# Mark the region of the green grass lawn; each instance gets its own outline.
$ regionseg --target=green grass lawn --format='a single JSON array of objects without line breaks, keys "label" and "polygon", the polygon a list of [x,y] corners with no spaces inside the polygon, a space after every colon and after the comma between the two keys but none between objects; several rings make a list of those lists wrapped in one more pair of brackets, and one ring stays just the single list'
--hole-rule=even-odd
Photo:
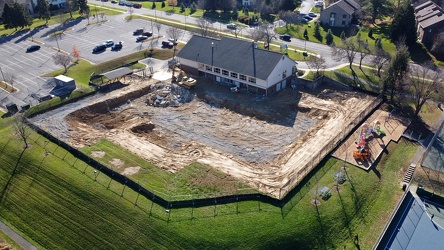
[{"label": "green grass lawn", "polygon": [[[333,190],[331,199],[321,202],[317,209],[311,202],[317,189],[322,186],[332,187],[335,183],[333,176],[344,164],[334,159],[325,160],[299,192],[293,195],[283,209],[261,202],[252,201],[196,208],[171,209],[169,213],[159,206],[102,174],[95,175],[92,167],[74,158],[71,154],[33,132],[30,141],[31,147],[23,151],[23,142],[13,133],[12,118],[0,119],[0,160],[3,164],[0,170],[0,216],[3,221],[18,231],[39,248],[50,249],[89,249],[93,248],[118,249],[130,248],[134,249],[173,248],[185,249],[196,248],[264,249],[289,248],[293,249],[340,248],[345,245],[352,249],[352,238],[358,232],[363,250],[372,247],[402,192],[399,186],[402,168],[407,167],[418,146],[402,140],[399,144],[392,143],[376,168],[378,175],[374,171],[366,172],[350,165],[347,170],[348,180],[341,185],[339,193]],[[190,176],[199,169],[193,169],[181,175]],[[175,184],[184,181],[178,172]],[[162,173],[165,179],[172,174]],[[120,159],[128,154],[120,152]],[[111,151],[112,145],[105,149]]]}]

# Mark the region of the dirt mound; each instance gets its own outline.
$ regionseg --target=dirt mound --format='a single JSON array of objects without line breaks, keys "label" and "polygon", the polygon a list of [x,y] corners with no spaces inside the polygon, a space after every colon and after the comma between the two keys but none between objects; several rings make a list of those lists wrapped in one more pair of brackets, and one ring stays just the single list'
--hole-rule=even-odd
[{"label": "dirt mound", "polygon": [[137,125],[131,128],[131,131],[135,133],[148,133],[152,131],[155,127],[155,125],[151,123],[144,123]]},{"label": "dirt mound", "polygon": [[190,90],[176,84],[166,84],[162,82],[158,83],[150,86],[146,99],[147,104],[152,106],[159,107],[168,107],[170,106],[174,107],[178,107],[187,102],[191,101],[193,96],[190,94]]}]

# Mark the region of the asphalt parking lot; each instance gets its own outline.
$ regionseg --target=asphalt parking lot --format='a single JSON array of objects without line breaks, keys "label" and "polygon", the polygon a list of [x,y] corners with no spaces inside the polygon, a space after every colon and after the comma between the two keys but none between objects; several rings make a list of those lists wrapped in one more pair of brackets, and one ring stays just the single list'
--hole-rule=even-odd
[{"label": "asphalt parking lot", "polygon": [[[0,106],[3,110],[6,104],[13,102],[20,106],[24,104],[34,105],[39,103],[33,96],[40,95],[47,95],[54,85],[48,82],[48,78],[39,76],[62,67],[54,64],[52,56],[58,53],[58,49],[72,54],[74,44],[80,52],[80,57],[94,63],[98,63],[117,58],[137,51],[146,49],[152,46],[161,48],[162,41],[167,39],[166,32],[169,26],[162,25],[159,33],[150,20],[135,19],[130,21],[124,20],[125,14],[106,17],[106,23],[94,24],[98,19],[91,19],[89,26],[87,20],[74,21],[63,27],[56,25],[17,34],[13,36],[0,37],[0,69],[5,74],[14,73],[17,77],[14,87],[20,90],[11,94],[0,88]],[[92,53],[94,46],[104,43],[107,39],[116,42],[122,41],[124,47],[120,50],[112,51],[110,47],[99,53]],[[132,32],[139,28],[153,32],[153,36],[143,42],[136,42],[136,37]],[[42,45],[38,51],[27,53],[26,48],[34,44]],[[192,34],[184,32],[179,40],[188,41]],[[56,38],[50,34],[62,29],[67,29],[64,33]],[[0,79],[4,79],[0,74]]]}]

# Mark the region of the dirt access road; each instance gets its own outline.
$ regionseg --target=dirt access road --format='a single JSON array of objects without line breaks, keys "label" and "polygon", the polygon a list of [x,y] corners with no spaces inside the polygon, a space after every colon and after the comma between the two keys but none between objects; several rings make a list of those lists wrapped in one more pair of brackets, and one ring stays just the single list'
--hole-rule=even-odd
[{"label": "dirt access road", "polygon": [[289,180],[294,183],[303,178],[302,173],[318,154],[319,149],[331,141],[348,124],[371,103],[374,98],[360,93],[327,89],[322,89],[315,93],[307,93],[292,89],[286,89],[270,97],[265,98],[251,93],[231,93],[226,86],[218,85],[201,80],[195,88],[191,90],[172,86],[169,81],[162,82],[153,79],[131,82],[127,86],[109,93],[97,95],[32,118],[32,122],[72,145],[78,148],[93,144],[103,137],[118,144],[163,169],[174,172],[196,161],[213,167],[245,182],[264,193],[277,198],[283,198],[282,187],[289,191],[295,186],[288,187]]}]

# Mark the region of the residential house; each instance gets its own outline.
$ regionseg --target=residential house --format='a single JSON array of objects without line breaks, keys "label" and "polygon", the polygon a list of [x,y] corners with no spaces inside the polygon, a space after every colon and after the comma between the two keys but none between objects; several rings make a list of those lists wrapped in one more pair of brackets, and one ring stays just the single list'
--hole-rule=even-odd
[{"label": "residential house", "polygon": [[433,41],[435,37],[439,32],[444,31],[444,13],[443,9],[432,1],[428,1],[415,7],[414,11],[416,19],[417,31],[418,40],[425,45],[428,46],[432,45]]},{"label": "residential house", "polygon": [[236,86],[261,95],[270,95],[283,89],[291,84],[291,80],[295,78],[297,70],[297,63],[284,54],[257,48],[257,44],[249,41],[228,37],[224,37],[220,40],[212,38],[194,35],[184,47],[180,51],[177,56],[183,70],[188,73],[198,75],[228,86]]},{"label": "residential house", "polygon": [[360,4],[359,4],[353,0],[340,0],[328,6],[328,7],[321,11],[320,16],[320,21],[323,25],[327,25],[333,27],[346,27],[351,24],[353,19],[357,19],[361,17],[362,13]]}]

